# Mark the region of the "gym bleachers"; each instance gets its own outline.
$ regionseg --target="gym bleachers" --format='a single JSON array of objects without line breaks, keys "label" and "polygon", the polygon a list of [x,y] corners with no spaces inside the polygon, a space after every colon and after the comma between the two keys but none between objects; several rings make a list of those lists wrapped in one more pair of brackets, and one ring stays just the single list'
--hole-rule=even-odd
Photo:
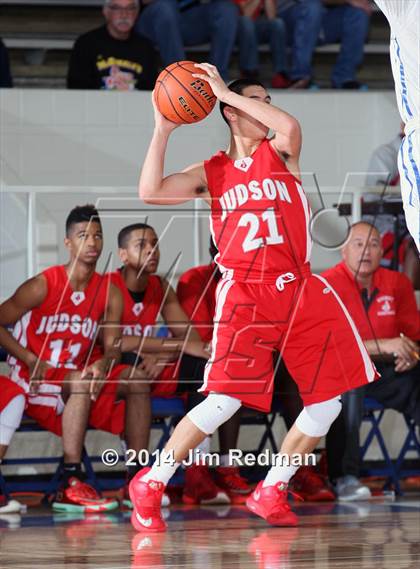
[{"label": "gym bleachers", "polygon": [[[14,0],[0,3],[0,36],[10,51],[12,70],[16,86],[55,87],[64,87],[69,55],[75,40],[79,35],[102,24],[101,0]],[[377,9],[372,17],[370,38],[365,47],[366,56],[360,79],[374,87],[392,87],[392,78],[389,66],[388,46],[389,34],[385,18]],[[315,77],[321,86],[329,86],[329,78],[331,67],[340,48],[339,43],[317,47],[315,55]],[[271,76],[269,45],[261,46],[261,74],[264,81]],[[187,56],[196,60],[205,59],[209,52],[210,45],[206,44],[187,48]],[[235,49],[231,64],[231,76],[237,75],[237,53]]]}]

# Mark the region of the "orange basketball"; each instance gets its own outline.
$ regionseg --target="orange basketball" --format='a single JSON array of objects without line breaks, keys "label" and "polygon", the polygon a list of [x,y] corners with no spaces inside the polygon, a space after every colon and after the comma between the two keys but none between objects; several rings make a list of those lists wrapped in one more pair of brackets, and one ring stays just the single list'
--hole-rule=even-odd
[{"label": "orange basketball", "polygon": [[158,108],[162,115],[169,120],[176,123],[183,124],[194,123],[202,120],[211,112],[216,102],[216,99],[208,82],[193,77],[192,73],[202,73],[202,71],[194,66],[194,62],[190,61],[180,61],[172,64],[165,68],[160,74],[157,79],[155,89],[155,100]]}]

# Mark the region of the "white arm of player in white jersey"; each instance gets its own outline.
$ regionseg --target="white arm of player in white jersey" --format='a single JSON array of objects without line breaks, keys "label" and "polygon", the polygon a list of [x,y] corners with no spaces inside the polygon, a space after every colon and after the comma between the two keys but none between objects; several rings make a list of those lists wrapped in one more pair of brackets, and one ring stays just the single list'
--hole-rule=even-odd
[{"label": "white arm of player in white jersey", "polygon": [[419,0],[375,0],[375,2],[387,18],[391,26],[394,21],[399,21],[403,18],[407,17],[407,15],[412,13],[416,6],[418,11]]}]

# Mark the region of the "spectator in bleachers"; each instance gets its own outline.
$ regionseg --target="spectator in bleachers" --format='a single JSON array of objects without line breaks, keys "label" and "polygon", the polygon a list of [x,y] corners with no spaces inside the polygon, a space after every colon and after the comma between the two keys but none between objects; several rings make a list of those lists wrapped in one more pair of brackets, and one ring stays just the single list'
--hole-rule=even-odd
[{"label": "spectator in bleachers", "polygon": [[357,71],[363,60],[364,54],[364,46],[368,35],[372,6],[370,0],[324,0],[320,38],[320,44],[326,44],[338,42],[341,46],[331,76],[332,88],[356,90],[367,88],[356,80]]},{"label": "spectator in bleachers", "polygon": [[257,79],[259,74],[259,44],[269,44],[272,62],[273,72],[271,87],[281,89],[289,87],[290,82],[286,76],[286,32],[284,22],[276,16],[276,0],[234,0],[239,6],[240,14],[238,29],[239,65],[242,77]]},{"label": "spectator in bleachers", "polygon": [[287,34],[287,42],[292,48],[292,58],[289,76],[292,88],[305,89],[312,86],[313,73],[312,66],[313,53],[316,47],[320,31],[322,16],[322,7],[321,0],[303,0],[299,1],[293,0],[277,0],[278,9],[276,14],[285,22]]},{"label": "spectator in bleachers", "polygon": [[215,65],[224,79],[228,78],[228,68],[232,51],[236,38],[239,9],[229,0],[210,0],[204,3],[200,0],[144,0],[141,13],[136,26],[137,32],[147,37],[158,47],[164,66],[186,59],[184,46],[194,46],[209,42],[211,46],[209,57],[209,62]]},{"label": "spectator in bleachers", "polygon": [[10,69],[10,65],[8,53],[7,49],[2,40],[0,38],[0,88],[8,88],[13,87],[13,83]]},{"label": "spectator in bleachers", "polygon": [[372,8],[369,0],[299,0],[278,0],[278,14],[285,22],[289,37],[289,42],[292,46],[292,64],[290,76],[293,88],[311,88],[313,77],[312,63],[313,53],[317,44],[341,43],[341,48],[332,72],[331,81],[333,88],[346,89],[360,89],[364,87],[356,80],[356,72],[363,59],[364,46],[367,36]]},{"label": "spectator in bleachers", "polygon": [[365,222],[358,222],[352,226],[349,238],[342,250],[343,261],[322,275],[339,295],[350,314],[370,355],[374,361],[381,376],[380,380],[346,393],[342,397],[345,432],[333,425],[328,438],[335,441],[334,448],[343,448],[342,461],[336,453],[329,461],[329,475],[336,481],[335,488],[339,499],[345,501],[369,498],[370,490],[359,482],[360,461],[359,432],[363,415],[363,402],[365,396],[373,397],[384,406],[407,414],[420,426],[420,381],[419,348],[420,329],[419,314],[412,285],[406,275],[380,267],[382,252],[380,234],[375,227]]},{"label": "spectator in bleachers", "polygon": [[133,29],[139,12],[139,0],[104,0],[103,13],[106,24],[81,36],[76,41],[70,57],[67,81],[68,89],[95,89],[127,91],[132,90],[149,90],[153,89],[158,72],[158,59],[157,54],[151,42],[146,38],[135,33]]}]

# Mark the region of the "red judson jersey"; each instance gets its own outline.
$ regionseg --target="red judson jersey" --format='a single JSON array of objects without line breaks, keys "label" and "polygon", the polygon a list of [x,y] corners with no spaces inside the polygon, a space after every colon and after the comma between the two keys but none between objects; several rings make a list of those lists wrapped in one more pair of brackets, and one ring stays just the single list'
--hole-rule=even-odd
[{"label": "red judson jersey", "polygon": [[[80,369],[87,363],[98,332],[98,326],[106,309],[110,279],[95,272],[83,291],[74,291],[71,287],[65,268],[61,265],[48,268],[42,273],[47,282],[47,294],[42,304],[24,315],[15,325],[13,335],[20,344],[55,368]],[[11,378],[18,382],[28,378],[28,369],[24,363],[10,356],[8,362],[11,367]]]},{"label": "red judson jersey", "polygon": [[232,278],[249,280],[255,278],[264,280],[264,276],[274,274],[297,267],[309,262],[312,243],[309,232],[310,208],[299,180],[293,176],[267,139],[265,139],[251,156],[233,161],[224,152],[220,152],[204,163],[210,195],[212,199],[211,214],[211,231],[219,252],[215,259],[223,272],[229,271]]},{"label": "red judson jersey", "polygon": [[152,336],[156,326],[156,321],[163,304],[164,296],[164,291],[160,277],[153,275],[149,276],[148,282],[142,302],[135,302],[132,297],[119,270],[111,273],[111,282],[120,289],[123,296],[124,309],[121,321],[123,335],[146,336]]}]

